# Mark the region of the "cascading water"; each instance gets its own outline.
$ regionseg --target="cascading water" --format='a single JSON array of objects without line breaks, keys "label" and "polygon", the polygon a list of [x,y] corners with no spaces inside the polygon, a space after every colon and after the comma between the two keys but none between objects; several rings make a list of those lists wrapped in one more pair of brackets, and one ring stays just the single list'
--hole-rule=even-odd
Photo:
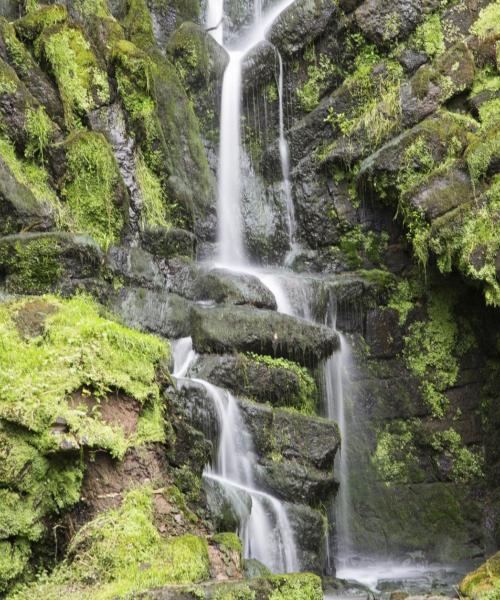
[{"label": "cascading water", "polygon": [[186,378],[189,369],[198,358],[192,348],[192,338],[182,338],[173,343],[174,365],[174,374],[180,388],[195,384],[202,386],[215,409],[217,419],[218,433],[217,455],[215,461],[204,470],[204,477],[218,484],[221,488],[238,516],[240,524],[239,534],[242,540],[245,558],[257,558],[274,572],[290,572],[300,569],[293,531],[284,505],[275,497],[258,489],[254,481],[254,467],[256,460],[251,436],[246,427],[235,398],[229,392],[198,378]]},{"label": "cascading water", "polygon": [[[337,422],[341,435],[342,445],[336,460],[335,470],[338,475],[339,489],[335,504],[336,541],[335,545],[337,564],[342,565],[347,561],[352,549],[352,542],[350,533],[351,513],[351,498],[349,476],[348,451],[348,432],[345,394],[347,387],[346,383],[347,373],[350,362],[350,348],[344,335],[339,332],[336,327],[336,316],[337,310],[335,298],[330,294],[328,309],[324,323],[335,330],[339,336],[340,344],[340,349],[328,358],[324,366],[324,385],[325,411],[327,418]],[[328,541],[328,550],[330,555],[331,545]]]},{"label": "cascading water", "polygon": [[[223,265],[235,266],[247,264],[244,250],[243,227],[240,202],[241,198],[240,182],[241,178],[241,81],[242,61],[249,52],[265,39],[268,30],[277,18],[295,0],[282,0],[263,15],[261,0],[256,0],[254,7],[254,23],[246,33],[229,47],[224,46],[223,19],[223,11],[220,0],[208,0],[207,23],[213,37],[228,51],[229,61],[223,77],[220,119],[220,130],[217,213],[218,219],[218,261]],[[283,98],[283,66],[281,58],[278,52],[280,69],[279,84],[280,91],[279,98],[280,109],[279,114],[280,137],[279,142],[290,240],[292,244],[295,227],[295,221],[289,173],[288,147],[284,133]],[[217,20],[220,24],[214,29]]]}]

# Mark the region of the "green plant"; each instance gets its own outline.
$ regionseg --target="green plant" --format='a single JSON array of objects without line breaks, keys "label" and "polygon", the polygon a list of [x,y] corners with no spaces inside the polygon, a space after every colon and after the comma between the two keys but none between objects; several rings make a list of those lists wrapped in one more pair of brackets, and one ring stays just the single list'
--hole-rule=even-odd
[{"label": "green plant", "polygon": [[318,60],[314,52],[311,57],[314,62],[308,68],[308,78],[301,88],[297,88],[297,96],[302,107],[305,111],[310,112],[318,105],[322,91],[329,79],[337,73],[337,69],[335,65],[327,55],[320,54]]}]

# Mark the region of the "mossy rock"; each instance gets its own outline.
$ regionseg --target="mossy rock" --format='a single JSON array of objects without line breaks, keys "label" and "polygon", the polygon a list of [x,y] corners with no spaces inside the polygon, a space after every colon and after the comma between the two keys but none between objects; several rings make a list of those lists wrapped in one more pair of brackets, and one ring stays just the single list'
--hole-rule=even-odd
[{"label": "mossy rock", "polygon": [[201,141],[198,121],[175,67],[165,58],[157,54],[148,55],[131,43],[122,40],[113,50],[113,60],[120,96],[140,146],[147,167],[158,177],[163,190],[166,209],[172,207],[172,224],[192,230],[195,223],[203,220],[211,209],[214,195],[214,181],[208,167],[207,157]]},{"label": "mossy rock", "polygon": [[44,6],[34,11],[15,21],[14,25],[17,33],[23,39],[32,42],[47,28],[66,22],[68,19],[68,13],[66,7],[60,4],[52,4],[54,5]]},{"label": "mossy rock", "polygon": [[0,271],[4,286],[7,291],[17,293],[41,293],[56,290],[68,285],[73,280],[79,280],[98,276],[101,272],[103,260],[102,254],[95,242],[88,237],[59,232],[52,233],[24,233],[6,236],[0,239]]},{"label": "mossy rock", "polygon": [[319,395],[315,381],[306,369],[288,360],[254,354],[246,355],[240,354],[235,356],[201,356],[196,365],[196,372],[198,376],[211,382],[218,386],[230,389],[235,395],[249,397],[261,403],[269,403],[275,407],[288,407],[307,414],[314,414],[317,407]]},{"label": "mossy rock", "polygon": [[56,217],[54,205],[52,204],[50,195],[45,199],[36,197],[25,183],[19,180],[3,159],[0,149],[0,234],[5,234],[17,233],[23,229],[48,230],[55,224]]},{"label": "mossy rock", "polygon": [[89,234],[105,249],[119,241],[128,218],[128,196],[112,148],[102,133],[92,132],[79,132],[71,135],[65,140],[61,147],[65,151],[67,167],[62,187],[62,193],[72,218],[74,230]]},{"label": "mossy rock", "polygon": [[69,130],[81,126],[82,118],[90,111],[110,102],[110,89],[106,70],[97,57],[89,41],[82,30],[78,26],[62,23],[43,30],[37,39],[34,47],[36,57],[47,64],[51,73],[56,81],[63,105],[66,125]]},{"label": "mossy rock", "polygon": [[463,596],[472,600],[492,600],[500,595],[500,552],[491,557],[475,571],[467,575],[460,583],[459,591]]},{"label": "mossy rock", "polygon": [[158,226],[154,227],[149,227],[145,228],[141,235],[142,245],[155,256],[167,259],[177,256],[187,257],[193,259],[195,256],[196,242],[196,238],[192,232],[176,228],[168,228]]},{"label": "mossy rock", "polygon": [[306,366],[315,365],[338,348],[338,336],[331,330],[325,327],[313,325],[292,317],[274,312],[226,305],[210,308],[193,307],[191,313],[191,324],[194,349],[200,352],[211,353],[230,353],[235,351],[252,352],[290,359]]},{"label": "mossy rock", "polygon": [[35,61],[29,51],[17,37],[15,27],[4,19],[0,17],[0,57],[12,67],[16,72],[18,77],[25,85],[29,91],[45,109],[50,118],[54,120],[61,126],[63,123],[63,110],[60,98],[53,84],[48,77]]}]

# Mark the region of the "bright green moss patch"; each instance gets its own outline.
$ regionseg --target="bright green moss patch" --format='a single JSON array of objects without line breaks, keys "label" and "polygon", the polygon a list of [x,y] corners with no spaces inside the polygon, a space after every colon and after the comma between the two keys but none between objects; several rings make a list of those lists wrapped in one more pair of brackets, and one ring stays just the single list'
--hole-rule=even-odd
[{"label": "bright green moss patch", "polygon": [[128,492],[119,508],[99,515],[92,521],[88,523],[75,535],[69,548],[66,560],[57,567],[52,574],[37,584],[20,589],[11,595],[11,599],[21,600],[37,596],[49,599],[56,598],[105,600],[169,584],[198,582],[210,578],[207,540],[189,534],[169,540],[162,538],[154,524],[153,491],[146,486]]},{"label": "bright green moss patch", "polygon": [[155,226],[168,227],[169,223],[167,220],[167,211],[166,194],[157,175],[148,167],[141,153],[139,153],[136,162],[136,169],[137,179],[141,192],[143,200],[143,206],[141,214],[141,223],[143,228],[150,226]]},{"label": "bright green moss patch", "polygon": [[416,48],[423,51],[431,58],[441,54],[445,51],[445,39],[440,16],[436,12],[427,18],[422,24],[417,27],[414,36],[414,43]]},{"label": "bright green moss patch", "polygon": [[470,449],[464,446],[460,434],[450,427],[448,430],[434,433],[431,438],[431,445],[436,452],[442,457],[449,459],[452,463],[452,467],[450,473],[450,478],[454,481],[460,483],[467,483],[476,479],[483,477],[484,473],[483,471],[484,455],[472,452]]},{"label": "bright green moss patch", "polygon": [[405,340],[404,357],[408,368],[419,379],[422,393],[425,401],[435,417],[443,417],[448,404],[447,399],[443,392],[456,382],[459,370],[458,357],[469,349],[473,341],[465,336],[459,334],[458,325],[453,310],[454,302],[448,290],[441,292],[435,292],[429,296],[427,308],[428,319],[410,324]]},{"label": "bright green moss patch", "polygon": [[0,541],[0,593],[6,590],[10,583],[22,574],[27,565],[30,555],[30,544],[25,540],[20,539],[15,541],[3,540]]},{"label": "bright green moss patch", "polygon": [[99,65],[89,43],[84,36],[81,30],[73,27],[61,26],[55,29],[51,29],[41,35],[35,42],[35,53],[38,58],[47,61],[56,80],[63,104],[66,123],[69,129],[81,126],[81,117],[100,104],[109,101],[109,86],[106,72]]},{"label": "bright green moss patch", "polygon": [[319,103],[321,95],[328,81],[337,73],[338,69],[327,55],[320,54],[318,58],[313,50],[306,53],[304,58],[310,63],[307,70],[308,78],[302,87],[298,88],[296,93],[302,108],[308,112],[312,111]]},{"label": "bright green moss patch", "polygon": [[128,11],[123,23],[127,36],[135,45],[143,50],[148,51],[153,47],[155,42],[151,17],[145,0],[130,0],[128,3]]},{"label": "bright green moss patch", "polygon": [[479,17],[473,25],[471,29],[472,33],[483,39],[490,36],[500,35],[500,1],[498,0],[489,4],[481,10]]},{"label": "bright green moss patch", "polygon": [[372,461],[380,477],[385,483],[408,483],[408,482],[422,479],[414,437],[415,422],[397,420],[387,425],[377,435],[377,444]]},{"label": "bright green moss patch", "polygon": [[25,154],[28,159],[38,159],[43,165],[44,161],[44,153],[52,138],[54,131],[54,125],[46,113],[44,107],[40,107],[37,109],[28,109],[26,113],[25,129],[28,137],[27,145],[25,150]]},{"label": "bright green moss patch", "polygon": [[283,382],[282,397],[284,401],[283,406],[294,409],[306,415],[315,415],[318,399],[318,391],[314,380],[306,368],[300,366],[292,361],[282,358],[274,358],[270,356],[252,353],[248,353],[247,356],[258,364],[265,365],[269,370],[288,371],[296,378],[298,385],[298,389],[295,394],[291,394],[286,388],[286,380]]},{"label": "bright green moss patch", "polygon": [[360,41],[360,48],[355,60],[354,71],[344,79],[343,87],[351,98],[351,107],[347,113],[330,112],[327,121],[335,128],[339,128],[342,135],[349,139],[354,138],[357,134],[361,134],[368,149],[375,149],[392,134],[399,130],[401,122],[400,86],[402,78],[402,68],[397,61],[390,59],[383,59],[379,54],[375,46]]},{"label": "bright green moss patch", "polygon": [[19,36],[30,41],[34,41],[45,29],[67,21],[68,16],[66,7],[60,4],[54,4],[29,11],[27,15],[22,18],[15,21],[14,25]]},{"label": "bright green moss patch", "polygon": [[14,146],[6,137],[0,137],[0,156],[7,165],[19,182],[29,188],[36,200],[41,203],[46,203],[54,207],[57,215],[60,227],[69,219],[68,218],[54,190],[49,183],[49,176],[46,170],[31,160],[26,160],[17,156]]},{"label": "bright green moss patch", "polygon": [[281,576],[274,576],[269,579],[275,584],[276,588],[269,597],[269,600],[323,600],[323,594],[320,577],[310,573],[300,573]]},{"label": "bright green moss patch", "polygon": [[356,226],[342,234],[339,246],[345,257],[348,265],[350,269],[356,269],[361,267],[366,259],[375,265],[380,265],[383,252],[387,246],[388,236],[385,232],[379,233],[372,231],[364,231],[361,226]]},{"label": "bright green moss patch", "polygon": [[[0,305],[0,325],[3,341],[0,357],[0,388],[1,394],[0,417],[22,425],[38,433],[45,433],[58,416],[68,420],[70,432],[85,436],[89,445],[97,445],[109,449],[113,454],[122,456],[128,446],[121,426],[102,423],[67,404],[70,394],[79,391],[98,400],[116,389],[145,405],[158,399],[159,393],[155,372],[158,364],[169,356],[166,344],[156,338],[129,329],[101,316],[99,306],[87,297],[76,297],[66,302],[48,295],[43,301],[51,308],[43,323],[44,337],[24,338],[17,328],[15,317],[32,309],[29,299]],[[19,356],[20,360],[12,362],[11,356]],[[38,308],[42,315],[45,309]]]},{"label": "bright green moss patch", "polygon": [[67,150],[67,168],[62,193],[70,210],[75,230],[88,233],[104,248],[118,241],[124,225],[127,208],[124,204],[124,188],[112,149],[102,133],[84,132],[71,135],[65,143]]},{"label": "bright green moss patch", "polygon": [[29,291],[29,293],[39,293],[52,288],[60,279],[63,273],[63,268],[59,260],[60,252],[60,247],[58,242],[52,239],[36,238],[21,242],[17,241],[13,247],[6,244],[0,244],[0,264],[10,272],[6,287],[10,292],[19,293]]},{"label": "bright green moss patch", "polygon": [[230,532],[225,532],[223,533],[219,533],[213,536],[212,539],[216,544],[221,546],[227,550],[236,552],[241,554],[242,550],[242,546],[241,542],[239,538],[236,533]]},{"label": "bright green moss patch", "polygon": [[500,553],[497,553],[492,556],[476,570],[465,577],[460,584],[459,589],[461,595],[465,598],[469,598],[472,600],[496,600],[500,595]]}]

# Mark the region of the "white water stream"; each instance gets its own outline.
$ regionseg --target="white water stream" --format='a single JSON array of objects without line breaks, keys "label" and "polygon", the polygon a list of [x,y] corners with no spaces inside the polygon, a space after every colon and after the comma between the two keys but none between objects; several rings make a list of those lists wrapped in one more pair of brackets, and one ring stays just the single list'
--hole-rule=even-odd
[{"label": "white water stream", "polygon": [[177,380],[179,387],[188,387],[192,384],[197,384],[203,387],[216,412],[218,429],[217,451],[214,463],[206,467],[203,477],[216,483],[221,489],[237,515],[240,523],[239,534],[242,541],[245,557],[259,560],[274,572],[280,573],[296,571],[300,569],[293,530],[283,503],[273,496],[258,489],[254,481],[254,466],[257,460],[253,447],[252,438],[246,427],[236,400],[232,394],[199,378],[186,378],[189,368],[195,363],[197,356],[192,347],[192,341],[190,337],[177,340],[173,345],[174,363],[174,376]]}]

